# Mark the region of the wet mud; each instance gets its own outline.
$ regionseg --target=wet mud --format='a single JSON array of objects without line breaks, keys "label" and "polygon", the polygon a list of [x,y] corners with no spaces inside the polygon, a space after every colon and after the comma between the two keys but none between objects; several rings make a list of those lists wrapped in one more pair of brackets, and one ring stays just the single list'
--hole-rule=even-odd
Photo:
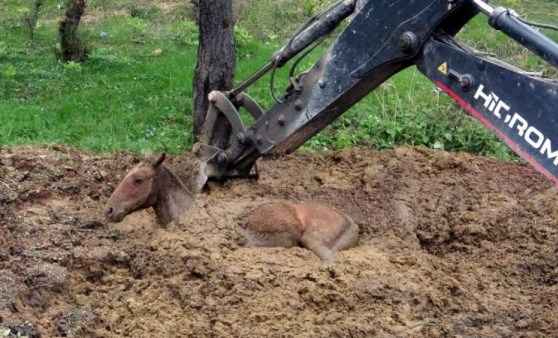
[{"label": "wet mud", "polygon": [[[259,162],[260,180],[212,181],[181,220],[164,228],[157,225],[153,211],[138,212],[118,224],[106,223],[101,212],[104,204],[126,171],[141,159],[131,154],[97,155],[62,146],[44,147],[0,148],[0,328],[10,336],[47,337],[388,337],[549,337],[558,334],[558,190],[528,165],[503,162],[477,156],[411,148],[382,151],[355,149],[322,153],[303,152]],[[237,228],[246,213],[262,203],[279,200],[313,201],[329,205],[351,216],[360,227],[359,245],[339,253],[334,264],[325,263],[304,248],[243,248],[244,240]],[[169,156],[167,165],[186,180],[192,163],[191,153]]]}]

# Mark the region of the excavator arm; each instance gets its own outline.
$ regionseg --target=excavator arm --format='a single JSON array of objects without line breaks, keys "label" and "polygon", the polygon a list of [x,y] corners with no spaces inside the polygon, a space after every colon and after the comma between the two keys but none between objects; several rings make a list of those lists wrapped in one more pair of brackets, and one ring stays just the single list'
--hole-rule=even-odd
[{"label": "excavator arm", "polygon": [[[210,106],[199,141],[193,148],[200,163],[200,174],[198,181],[201,188],[208,179],[257,176],[256,160],[263,155],[291,152],[300,146],[390,77],[409,66],[416,65],[421,72],[489,128],[515,151],[557,184],[558,181],[558,81],[532,74],[456,42],[453,37],[469,20],[479,13],[487,15],[490,26],[502,31],[554,66],[558,68],[558,45],[527,24],[512,11],[501,7],[495,8],[482,0],[344,0],[337,3],[307,24],[255,74],[229,92],[215,91],[209,94]],[[243,91],[268,72],[273,72],[292,58],[312,48],[350,15],[350,21],[324,55],[305,73],[290,78],[291,82],[285,93],[270,110],[265,111]],[[255,122],[246,129],[238,112],[241,107],[248,110]]]}]

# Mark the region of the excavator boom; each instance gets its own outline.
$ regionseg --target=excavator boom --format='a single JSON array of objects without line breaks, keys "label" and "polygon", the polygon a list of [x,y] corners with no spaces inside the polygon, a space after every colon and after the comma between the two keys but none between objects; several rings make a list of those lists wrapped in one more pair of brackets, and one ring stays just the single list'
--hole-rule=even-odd
[{"label": "excavator boom", "polygon": [[[469,20],[479,13],[487,14],[489,24],[494,28],[500,30],[552,65],[558,68],[558,45],[526,23],[513,11],[500,7],[495,8],[483,0],[344,0],[338,2],[306,25],[256,73],[230,92],[212,92],[209,97],[211,105],[199,141],[193,149],[200,162],[200,187],[208,179],[257,176],[256,160],[263,155],[291,152],[300,146],[390,77],[407,67],[415,65],[421,72],[484,124],[521,156],[532,164],[554,182],[558,181],[558,81],[530,73],[456,42],[453,37]],[[291,83],[286,92],[271,109],[265,111],[243,91],[268,72],[273,72],[304,51],[312,48],[350,16],[350,21],[324,55],[305,73],[291,77]],[[237,110],[244,107],[254,119],[254,123],[246,129]]]}]

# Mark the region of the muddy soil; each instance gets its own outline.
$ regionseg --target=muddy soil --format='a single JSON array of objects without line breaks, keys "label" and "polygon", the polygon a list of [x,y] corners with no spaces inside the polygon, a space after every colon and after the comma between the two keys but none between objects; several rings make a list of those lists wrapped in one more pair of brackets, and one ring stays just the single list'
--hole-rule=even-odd
[{"label": "muddy soil", "polygon": [[[558,335],[558,190],[529,166],[467,155],[408,148],[386,151],[356,149],[317,154],[301,153],[259,162],[260,179],[211,183],[180,222],[163,229],[157,225],[152,211],[139,212],[114,225],[102,218],[102,206],[123,175],[140,157],[131,154],[95,155],[65,147],[19,148],[0,148],[0,332],[33,337],[377,337],[549,337]],[[316,201],[330,205],[351,216],[362,228],[358,247],[339,253],[335,264],[326,264],[305,248],[243,248],[244,240],[236,229],[244,212],[262,203],[280,199]],[[184,177],[191,163],[190,154],[169,157],[168,166]]]}]

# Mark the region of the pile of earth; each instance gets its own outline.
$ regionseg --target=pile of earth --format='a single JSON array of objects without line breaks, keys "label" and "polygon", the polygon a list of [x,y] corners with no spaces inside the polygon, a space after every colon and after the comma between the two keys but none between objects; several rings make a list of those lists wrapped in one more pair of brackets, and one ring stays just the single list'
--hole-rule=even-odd
[{"label": "pile of earth", "polygon": [[[186,337],[190,336],[269,337],[471,336],[494,337],[529,336],[549,337],[558,333],[558,198],[557,189],[529,166],[469,155],[410,148],[382,151],[355,149],[318,153],[303,152],[259,162],[260,179],[211,183],[180,222],[163,229],[157,225],[152,211],[139,212],[116,224],[105,222],[101,209],[122,176],[142,157],[129,154],[97,155],[62,146],[37,148],[25,147],[0,149],[0,335],[36,337]],[[316,200],[350,215],[362,229],[358,246],[340,253],[334,264],[327,264],[304,248],[245,248],[237,227],[245,211],[270,200]],[[188,153],[169,157],[167,165],[186,178],[193,159]]]}]

